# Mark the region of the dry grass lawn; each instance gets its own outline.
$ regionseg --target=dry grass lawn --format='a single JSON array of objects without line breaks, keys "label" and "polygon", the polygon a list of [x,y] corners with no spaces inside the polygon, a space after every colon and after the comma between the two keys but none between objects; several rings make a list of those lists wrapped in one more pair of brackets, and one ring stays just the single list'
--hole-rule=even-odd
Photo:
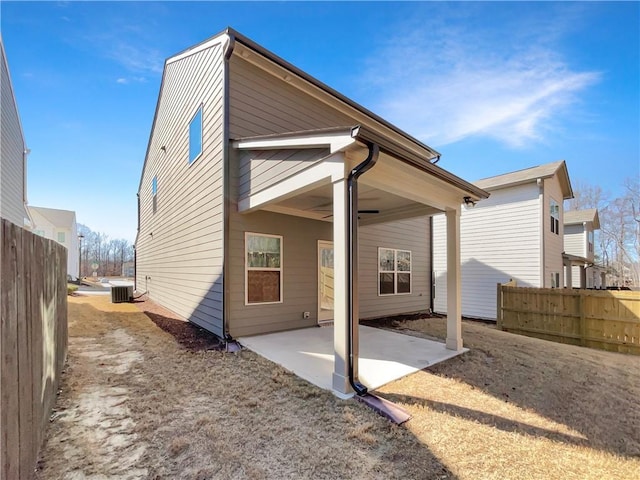
[{"label": "dry grass lawn", "polygon": [[[356,401],[341,401],[249,351],[231,354],[218,350],[216,340],[147,302],[136,304],[110,304],[108,297],[70,297],[69,312],[69,360],[36,479],[287,479],[297,479],[564,478],[640,478],[639,357],[589,350],[511,335],[481,325],[465,324],[464,336],[470,353],[383,387],[380,394],[408,408],[414,417],[403,426],[397,427]],[[442,336],[444,327],[441,319],[402,321],[393,326],[417,335]]]}]

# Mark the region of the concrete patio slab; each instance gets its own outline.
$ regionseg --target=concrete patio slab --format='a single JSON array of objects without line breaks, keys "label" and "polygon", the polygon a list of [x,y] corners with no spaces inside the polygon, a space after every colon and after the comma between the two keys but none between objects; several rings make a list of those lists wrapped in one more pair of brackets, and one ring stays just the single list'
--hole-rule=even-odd
[{"label": "concrete patio slab", "polygon": [[[444,343],[360,325],[359,329],[360,343],[359,380],[370,390],[374,390],[390,382],[468,351],[464,349],[460,352],[447,350]],[[332,390],[332,377],[334,360],[333,337],[333,326],[318,327],[239,338],[241,345],[278,364],[302,378],[324,389]]]}]

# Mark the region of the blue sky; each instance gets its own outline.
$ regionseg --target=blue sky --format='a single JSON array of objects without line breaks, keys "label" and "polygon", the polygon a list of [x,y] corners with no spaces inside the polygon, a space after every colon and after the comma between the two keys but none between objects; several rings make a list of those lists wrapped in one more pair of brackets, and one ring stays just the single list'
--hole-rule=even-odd
[{"label": "blue sky", "polygon": [[113,238],[136,239],[136,194],[160,84],[164,59],[230,26],[442,152],[441,166],[470,181],[565,158],[574,186],[580,182],[599,185],[613,196],[622,194],[623,178],[640,175],[640,6],[639,2],[447,3],[297,3],[283,2],[235,3],[213,2],[0,2],[1,29],[26,139],[29,147],[28,196],[31,205],[76,210],[78,221]]}]

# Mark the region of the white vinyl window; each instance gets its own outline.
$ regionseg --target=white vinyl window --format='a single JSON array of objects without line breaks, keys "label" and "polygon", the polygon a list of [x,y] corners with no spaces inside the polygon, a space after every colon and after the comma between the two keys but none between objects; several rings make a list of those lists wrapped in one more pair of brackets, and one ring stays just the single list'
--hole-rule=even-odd
[{"label": "white vinyl window", "polygon": [[245,237],[245,304],[281,303],[283,278],[282,273],[282,236],[246,232]]},{"label": "white vinyl window", "polygon": [[57,232],[57,241],[60,243],[64,243],[66,238],[65,233],[66,232]]},{"label": "white vinyl window", "polygon": [[560,274],[557,272],[552,272],[551,275],[551,288],[561,288],[560,281]]},{"label": "white vinyl window", "polygon": [[189,123],[189,164],[193,163],[202,153],[203,140],[202,142],[203,135],[202,130],[202,106],[201,104]]},{"label": "white vinyl window", "polygon": [[411,251],[405,250],[400,250],[380,247],[378,250],[378,293],[380,296],[389,295],[411,294],[411,280],[412,272]]},{"label": "white vinyl window", "polygon": [[594,251],[594,235],[593,231],[589,231],[588,234],[588,251],[589,253],[593,253]]},{"label": "white vinyl window", "polygon": [[551,232],[559,235],[560,215],[559,205],[554,199],[550,199],[550,212]]}]

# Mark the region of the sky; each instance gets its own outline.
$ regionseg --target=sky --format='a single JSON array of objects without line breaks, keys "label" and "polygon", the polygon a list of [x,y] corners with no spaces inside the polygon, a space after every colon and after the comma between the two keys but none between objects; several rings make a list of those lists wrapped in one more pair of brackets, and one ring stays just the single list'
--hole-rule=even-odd
[{"label": "sky", "polygon": [[494,2],[37,2],[1,2],[0,26],[26,142],[31,151],[28,161],[28,204],[76,211],[77,221],[96,231],[134,242],[137,224],[136,195],[152,124],[165,59],[224,30],[228,25],[441,152],[440,166],[469,181],[565,159],[573,185],[598,185],[613,197],[622,195],[624,178],[640,176],[640,2]]}]

